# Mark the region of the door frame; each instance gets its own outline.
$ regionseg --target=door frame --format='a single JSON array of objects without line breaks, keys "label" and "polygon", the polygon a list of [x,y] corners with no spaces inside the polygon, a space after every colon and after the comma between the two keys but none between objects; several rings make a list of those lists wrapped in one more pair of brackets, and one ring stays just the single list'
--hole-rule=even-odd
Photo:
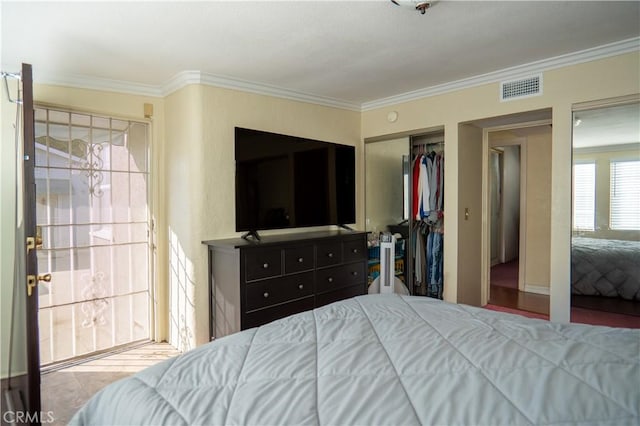
[{"label": "door frame", "polygon": [[490,186],[490,147],[497,146],[520,145],[520,219],[519,242],[519,261],[518,290],[524,291],[525,283],[524,279],[526,262],[526,208],[527,204],[526,195],[526,168],[527,150],[523,138],[510,142],[500,142],[490,143],[488,134],[498,131],[503,131],[548,125],[553,122],[548,118],[547,120],[524,121],[525,122],[483,128],[482,155],[482,218],[481,241],[481,306],[487,305],[490,298],[491,237],[490,223],[491,219]]},{"label": "door frame", "polygon": [[[25,238],[36,238],[36,219],[35,160],[35,140],[33,90],[32,68],[30,64],[22,64],[21,76],[22,80],[23,134],[24,159],[23,166],[24,191],[23,204],[23,212],[24,234]],[[26,305],[26,331],[27,373],[27,410],[33,420],[33,424],[40,424],[41,401],[40,382],[40,364],[39,341],[37,277],[36,284],[29,296],[28,291],[28,285],[24,286]],[[25,285],[29,274],[38,277],[37,252],[38,243],[31,249],[27,248],[25,243]]]},{"label": "door frame", "polygon": [[[166,336],[162,332],[162,325],[159,313],[161,301],[160,291],[158,287],[158,227],[157,196],[158,186],[154,178],[158,170],[153,143],[154,137],[152,116],[139,117],[132,115],[113,113],[103,110],[71,106],[48,102],[33,101],[33,109],[42,109],[53,110],[72,114],[75,113],[96,116],[118,120],[136,122],[147,126],[147,148],[146,153],[148,160],[148,173],[149,181],[147,185],[148,224],[149,228],[148,242],[149,292],[149,340],[154,342],[165,340]],[[109,351],[99,351],[101,355]],[[91,355],[81,355],[79,359]],[[35,193],[35,179],[34,181],[34,195]],[[34,152],[35,150],[35,138],[34,140]]]},{"label": "door frame", "polygon": [[[519,157],[520,161],[519,176],[520,174],[520,189],[519,206],[520,210],[519,219],[518,273],[518,291],[525,291],[525,284],[526,248],[526,213],[527,201],[526,197],[527,155],[526,142],[524,137],[518,137],[510,141],[489,142],[489,152],[492,148],[506,146],[518,146],[520,149]],[[488,198],[487,212],[489,220],[487,227],[487,231],[490,238],[491,228],[490,219],[492,214],[490,198]],[[488,272],[489,274],[487,279],[490,280],[491,259],[489,258]],[[488,182],[488,189],[487,197],[490,197],[490,183]],[[501,258],[505,257],[503,251],[501,246]],[[491,250],[490,239],[489,240],[489,250]],[[487,170],[489,179],[490,170]],[[500,177],[504,180],[503,173]],[[503,218],[501,216],[501,226]],[[503,200],[501,199],[501,205]]]},{"label": "door frame", "polygon": [[[504,216],[503,212],[504,206],[504,193],[503,189],[504,181],[504,151],[500,149],[502,147],[489,147],[489,158],[490,166],[491,168],[491,159],[492,155],[497,155],[499,163],[500,187],[500,200],[499,198],[500,209],[499,226],[497,232],[496,238],[498,245],[497,263],[505,262],[504,261],[504,240],[503,236],[504,220]],[[493,267],[496,263],[494,263],[495,258],[493,256],[493,245],[490,241],[490,266]],[[493,194],[491,194],[491,177],[493,173],[490,168],[489,173],[490,195],[489,202],[489,206],[492,206],[492,202]],[[489,220],[492,221],[493,209],[489,210]],[[493,228],[490,226],[489,232],[493,234]],[[490,238],[494,237],[490,234]]]}]

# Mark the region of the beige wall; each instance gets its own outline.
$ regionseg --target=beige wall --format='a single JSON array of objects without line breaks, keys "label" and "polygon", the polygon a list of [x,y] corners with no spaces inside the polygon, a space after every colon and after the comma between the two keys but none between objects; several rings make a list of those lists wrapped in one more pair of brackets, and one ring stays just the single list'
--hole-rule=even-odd
[{"label": "beige wall", "polygon": [[[457,286],[456,298],[457,302],[478,306],[481,304],[481,288],[479,284],[481,264],[481,248],[482,202],[482,162],[477,160],[482,158],[483,138],[483,129],[470,125],[460,125],[458,137],[459,142],[458,173],[458,202],[459,208],[457,212],[458,233],[457,250]],[[445,214],[450,207],[450,203],[445,194]],[[445,217],[445,239],[450,228]],[[450,159],[445,157],[445,168],[449,166]],[[445,286],[445,292],[448,284],[452,288],[450,280]],[[445,181],[445,192],[449,183]],[[446,250],[448,240],[444,240]],[[446,293],[449,297],[452,293]]]},{"label": "beige wall", "polygon": [[550,285],[551,218],[551,127],[544,125],[514,131],[526,134],[517,136],[511,131],[498,131],[489,133],[489,146],[498,146],[519,145],[522,159],[518,173],[523,172],[523,195],[526,207],[523,213],[522,222],[524,227],[521,233],[524,239],[523,253],[520,253],[524,290],[530,292],[548,294]]},{"label": "beige wall", "polygon": [[[235,191],[234,126],[243,127],[351,145],[356,147],[356,159],[357,229],[364,229],[364,152],[360,130],[360,113],[232,90],[206,86],[192,85],[184,88],[166,98],[167,122],[167,151],[166,174],[170,179],[167,192],[167,209],[169,236],[171,246],[169,262],[172,268],[185,269],[174,278],[170,278],[172,299],[181,298],[179,304],[183,312],[177,315],[178,320],[185,318],[176,328],[177,344],[186,348],[208,342],[208,299],[207,250],[201,241],[219,238],[239,236],[235,231]],[[260,234],[278,233],[283,231],[265,232]]]},{"label": "beige wall", "polygon": [[[168,96],[165,100],[166,122],[165,126],[166,148],[166,162],[163,169],[166,180],[166,205],[168,245],[168,270],[169,306],[169,341],[180,350],[188,350],[195,346],[196,321],[195,310],[196,298],[201,297],[207,300],[207,280],[198,281],[192,251],[202,249],[200,242],[205,239],[202,233],[202,225],[201,214],[205,183],[203,177],[206,161],[204,150],[202,100],[202,86],[190,85]],[[208,321],[205,316],[202,320],[208,327]],[[215,169],[211,167],[208,172],[215,173]]]},{"label": "beige wall", "polygon": [[[552,321],[569,322],[570,292],[571,157],[571,106],[576,103],[640,93],[640,54],[635,52],[543,72],[543,95],[506,102],[499,102],[499,83],[493,83],[370,110],[362,114],[362,138],[376,138],[445,125],[445,155],[447,159],[445,174],[445,237],[444,250],[445,300],[457,301],[457,291],[451,291],[458,279],[458,261],[457,244],[467,244],[463,234],[459,240],[459,227],[457,219],[463,206],[458,196],[459,180],[459,157],[458,124],[493,117],[548,108],[552,109],[553,128],[552,132],[551,173],[552,184],[551,201],[550,310]],[[398,120],[392,124],[386,118],[389,111],[398,111]]]},{"label": "beige wall", "polygon": [[366,230],[379,232],[387,230],[387,225],[400,223],[403,219],[403,174],[402,156],[409,156],[409,138],[396,139],[365,143],[365,179],[366,185],[365,189],[366,215]]},{"label": "beige wall", "polygon": [[[465,206],[474,205],[475,194],[458,193],[465,173],[459,170],[465,161],[459,140],[459,124],[485,118],[548,108],[552,108],[551,191],[550,231],[551,235],[550,267],[551,319],[565,323],[569,318],[570,281],[571,173],[571,142],[572,104],[640,93],[640,53],[635,52],[548,71],[543,74],[544,92],[541,96],[507,102],[498,101],[498,82],[375,109],[360,113],[230,90],[202,86],[186,87],[165,99],[82,89],[35,85],[35,101],[105,114],[143,119],[143,103],[152,103],[155,108],[152,130],[154,216],[157,235],[157,279],[160,291],[156,294],[159,319],[167,311],[169,258],[169,240],[178,254],[172,258],[184,260],[177,270],[182,272],[182,282],[193,281],[194,288],[183,293],[185,297],[194,292],[193,322],[198,328],[185,332],[189,342],[202,342],[207,340],[206,273],[206,248],[200,244],[201,240],[234,235],[233,158],[233,126],[241,126],[348,144],[356,146],[357,166],[357,228],[364,229],[364,158],[362,140],[372,138],[389,138],[395,134],[420,133],[423,129],[444,127],[446,157],[444,271],[446,300],[457,301],[459,273],[474,275],[474,268],[459,270],[458,245],[474,246],[476,235],[459,232],[459,218]],[[8,294],[12,281],[14,233],[11,217],[15,184],[14,172],[15,160],[13,149],[5,142],[12,140],[12,109],[2,98],[2,235],[1,292]],[[6,357],[8,308],[2,297],[2,357]],[[159,320],[156,335],[161,339],[167,336],[166,321]],[[386,120],[387,113],[398,111],[398,120],[392,124]],[[172,118],[164,114],[165,101]],[[175,158],[164,154],[165,146]],[[185,318],[184,323],[188,329],[191,320]],[[180,298],[183,307],[189,302]],[[183,214],[188,205],[189,216]],[[468,297],[461,292],[461,300]]]},{"label": "beige wall", "polygon": [[524,277],[525,290],[534,292],[545,293],[549,287],[550,280],[551,222],[551,133],[549,129],[549,133],[528,136],[523,147],[526,151],[526,204],[525,251],[526,255]]},{"label": "beige wall", "polygon": [[[234,125],[336,142],[356,146],[357,177],[356,181],[357,203],[357,228],[364,229],[364,190],[363,147],[360,134],[360,113],[230,90],[194,85],[188,86],[164,98],[158,98],[55,86],[35,85],[35,102],[45,105],[139,120],[144,120],[143,105],[150,102],[155,108],[152,122],[152,192],[156,237],[156,277],[158,290],[155,295],[157,317],[155,338],[162,340],[169,339],[184,350],[208,340],[207,259],[203,240],[239,235],[235,233],[234,204]],[[2,292],[7,295],[10,288],[13,264],[11,255],[14,242],[11,217],[4,217],[13,210],[12,198],[15,187],[13,152],[8,151],[3,143],[2,160],[2,255]],[[8,318],[10,299],[2,297],[2,340],[3,360],[8,347]],[[3,142],[12,138],[12,117],[16,110],[3,104],[2,115]],[[14,359],[24,359],[24,348],[20,348]],[[23,322],[24,314],[19,310],[24,303],[18,303],[18,316]],[[23,364],[13,371],[25,370]],[[7,367],[2,364],[3,375]]]}]

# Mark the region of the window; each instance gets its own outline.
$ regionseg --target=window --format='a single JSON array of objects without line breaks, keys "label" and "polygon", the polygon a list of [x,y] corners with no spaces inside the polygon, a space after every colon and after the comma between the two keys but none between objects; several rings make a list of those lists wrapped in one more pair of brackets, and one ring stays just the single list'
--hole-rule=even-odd
[{"label": "window", "polygon": [[574,192],[573,196],[574,200],[573,213],[573,226],[574,230],[593,231],[595,220],[595,163],[580,163],[574,165]]},{"label": "window", "polygon": [[640,230],[640,188],[640,161],[611,161],[610,166],[611,175],[610,182],[610,228],[617,230]]}]

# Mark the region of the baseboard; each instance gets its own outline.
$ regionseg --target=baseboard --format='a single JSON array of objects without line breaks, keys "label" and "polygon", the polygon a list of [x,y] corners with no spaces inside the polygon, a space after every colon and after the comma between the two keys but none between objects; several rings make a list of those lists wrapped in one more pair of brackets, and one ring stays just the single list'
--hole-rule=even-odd
[{"label": "baseboard", "polygon": [[535,285],[529,284],[525,284],[524,289],[525,292],[538,294],[545,295],[549,295],[550,291],[549,287]]},{"label": "baseboard", "polygon": [[28,382],[26,373],[10,378],[2,378],[1,381],[1,416],[0,424],[3,426],[7,426],[18,423],[25,423],[23,422],[17,422],[16,413],[24,413],[25,409],[25,401],[27,393],[27,384]]}]

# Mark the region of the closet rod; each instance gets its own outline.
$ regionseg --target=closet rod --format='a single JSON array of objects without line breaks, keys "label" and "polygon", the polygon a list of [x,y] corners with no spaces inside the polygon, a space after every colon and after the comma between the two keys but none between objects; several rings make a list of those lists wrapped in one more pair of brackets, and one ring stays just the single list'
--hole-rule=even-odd
[{"label": "closet rod", "polygon": [[445,142],[443,141],[440,141],[436,142],[413,142],[413,146],[423,146],[440,145],[444,145]]},{"label": "closet rod", "polygon": [[436,148],[438,152],[444,152],[444,141],[440,141],[442,142],[422,143],[415,143],[412,147],[412,152],[415,153],[419,151],[424,153],[425,152],[435,150],[432,148]]}]

